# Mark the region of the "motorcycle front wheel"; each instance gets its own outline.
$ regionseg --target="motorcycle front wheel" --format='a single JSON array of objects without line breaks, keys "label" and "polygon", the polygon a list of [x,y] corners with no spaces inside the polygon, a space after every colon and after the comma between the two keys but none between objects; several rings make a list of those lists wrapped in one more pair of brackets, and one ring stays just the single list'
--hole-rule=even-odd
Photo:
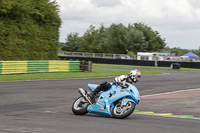
[{"label": "motorcycle front wheel", "polygon": [[76,115],[84,115],[88,113],[87,108],[89,104],[88,103],[82,96],[78,98],[77,98],[73,104],[72,107],[72,112]]},{"label": "motorcycle front wheel", "polygon": [[135,105],[136,107],[135,103],[129,101],[126,105],[121,107],[121,103],[117,103],[114,108],[112,112],[113,117],[118,119],[122,119],[127,117],[132,114],[135,109]]}]

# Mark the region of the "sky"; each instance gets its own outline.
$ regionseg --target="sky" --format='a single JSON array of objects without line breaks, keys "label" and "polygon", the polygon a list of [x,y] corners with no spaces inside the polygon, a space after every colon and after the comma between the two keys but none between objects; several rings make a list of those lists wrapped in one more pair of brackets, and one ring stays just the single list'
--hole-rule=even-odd
[{"label": "sky", "polygon": [[62,20],[62,24],[60,30],[60,35],[59,42],[65,42],[68,34],[77,32],[81,36],[89,27],[89,25],[93,25],[98,29],[102,23],[105,27],[109,27],[113,23],[117,24],[121,23],[126,26],[129,24],[138,23],[143,23],[151,27],[154,31],[158,31],[162,38],[165,38],[167,45],[171,48],[178,47],[184,49],[200,49],[200,0],[55,0],[59,6],[60,11],[59,13]]}]

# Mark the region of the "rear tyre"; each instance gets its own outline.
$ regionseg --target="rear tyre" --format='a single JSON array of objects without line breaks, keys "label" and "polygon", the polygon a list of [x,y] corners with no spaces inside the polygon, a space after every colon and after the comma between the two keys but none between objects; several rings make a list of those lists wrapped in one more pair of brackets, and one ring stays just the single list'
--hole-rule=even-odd
[{"label": "rear tyre", "polygon": [[77,98],[73,104],[72,107],[72,112],[76,115],[84,115],[88,113],[87,108],[89,104],[88,103],[82,96],[78,98]]},{"label": "rear tyre", "polygon": [[125,106],[121,107],[121,103],[117,103],[114,108],[112,112],[113,117],[118,119],[122,119],[127,117],[132,114],[135,109],[135,105],[136,106],[134,102],[130,102],[129,100]]}]

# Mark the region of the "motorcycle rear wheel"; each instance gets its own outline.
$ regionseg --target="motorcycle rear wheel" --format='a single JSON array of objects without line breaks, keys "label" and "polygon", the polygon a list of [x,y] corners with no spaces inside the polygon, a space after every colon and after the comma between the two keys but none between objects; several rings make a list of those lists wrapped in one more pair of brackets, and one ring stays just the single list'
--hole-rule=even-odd
[{"label": "motorcycle rear wheel", "polygon": [[121,107],[121,103],[120,102],[116,104],[112,112],[113,117],[118,119],[122,119],[127,117],[132,114],[135,109],[135,105],[136,107],[135,103],[129,101],[125,106]]},{"label": "motorcycle rear wheel", "polygon": [[76,115],[84,115],[88,113],[87,108],[89,104],[86,100],[85,102],[85,100],[81,95],[80,97],[76,99],[72,106],[72,112]]}]

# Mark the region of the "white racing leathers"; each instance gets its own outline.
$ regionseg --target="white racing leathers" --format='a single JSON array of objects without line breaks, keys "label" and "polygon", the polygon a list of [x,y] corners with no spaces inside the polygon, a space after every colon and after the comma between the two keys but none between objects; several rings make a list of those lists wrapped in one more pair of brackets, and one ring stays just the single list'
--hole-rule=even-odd
[{"label": "white racing leathers", "polygon": [[117,77],[114,79],[115,83],[120,83],[124,85],[126,84],[124,83],[128,82],[128,79],[129,77],[125,75],[120,75],[122,76]]}]

